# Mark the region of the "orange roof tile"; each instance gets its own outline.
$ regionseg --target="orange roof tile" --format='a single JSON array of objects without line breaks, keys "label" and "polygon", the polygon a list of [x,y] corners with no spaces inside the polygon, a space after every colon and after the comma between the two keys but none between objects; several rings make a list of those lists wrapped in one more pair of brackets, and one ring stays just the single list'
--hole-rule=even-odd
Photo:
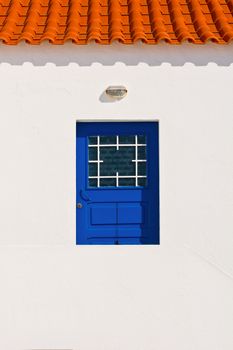
[{"label": "orange roof tile", "polygon": [[86,44],[93,40],[101,44],[111,44],[115,39],[125,44],[131,44],[139,40],[149,44],[155,44],[163,40],[171,44],[178,44],[184,41],[200,44],[211,41],[221,44],[230,42],[233,38],[233,0],[0,0],[0,40],[6,44],[13,45],[23,41],[32,44],[39,44],[46,39],[53,44],[63,44],[69,40],[77,44]]}]

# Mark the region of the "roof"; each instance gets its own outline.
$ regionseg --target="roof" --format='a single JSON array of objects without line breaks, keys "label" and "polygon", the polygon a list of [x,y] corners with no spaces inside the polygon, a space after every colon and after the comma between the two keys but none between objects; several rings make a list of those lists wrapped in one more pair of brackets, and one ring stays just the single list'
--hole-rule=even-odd
[{"label": "roof", "polygon": [[54,44],[62,44],[70,40],[76,44],[86,44],[92,41],[102,44],[109,44],[116,40],[126,44],[132,44],[139,40],[149,44],[156,44],[163,41],[173,44],[177,44],[187,41],[197,44],[201,44],[211,41],[221,44],[230,42],[233,38],[233,0],[0,0],[0,39],[5,44],[13,45],[23,41],[32,44],[39,44],[46,40]]}]

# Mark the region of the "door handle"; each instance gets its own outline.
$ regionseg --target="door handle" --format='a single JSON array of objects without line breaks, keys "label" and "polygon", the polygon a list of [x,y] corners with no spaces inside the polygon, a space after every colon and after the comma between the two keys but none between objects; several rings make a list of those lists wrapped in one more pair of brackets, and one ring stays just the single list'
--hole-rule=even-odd
[{"label": "door handle", "polygon": [[80,195],[83,200],[87,201],[91,201],[90,197],[84,192],[86,191],[80,190]]}]

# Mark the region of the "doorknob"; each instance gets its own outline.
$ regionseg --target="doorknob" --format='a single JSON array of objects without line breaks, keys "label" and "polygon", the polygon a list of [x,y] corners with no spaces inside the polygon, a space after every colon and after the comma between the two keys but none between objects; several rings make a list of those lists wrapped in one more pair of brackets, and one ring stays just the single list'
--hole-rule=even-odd
[{"label": "doorknob", "polygon": [[91,201],[90,197],[82,190],[80,190],[80,195],[83,200],[87,201]]},{"label": "doorknob", "polygon": [[82,203],[78,202],[80,203],[77,203],[77,208],[80,209],[83,207]]}]

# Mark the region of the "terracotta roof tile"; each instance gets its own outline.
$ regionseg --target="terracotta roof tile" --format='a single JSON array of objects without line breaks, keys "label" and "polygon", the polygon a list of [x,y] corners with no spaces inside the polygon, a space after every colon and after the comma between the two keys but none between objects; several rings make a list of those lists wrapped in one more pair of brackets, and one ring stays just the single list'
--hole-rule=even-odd
[{"label": "terracotta roof tile", "polygon": [[109,44],[116,40],[126,44],[131,44],[139,40],[149,44],[156,44],[163,41],[173,44],[178,44],[186,41],[198,44],[202,44],[208,41],[212,41],[221,44],[227,43],[233,40],[233,0],[0,0],[0,39],[4,44],[13,45],[23,41],[32,44],[39,44],[46,39],[53,44],[62,44],[70,40],[77,44],[86,44],[91,41],[95,41],[101,44]]}]

